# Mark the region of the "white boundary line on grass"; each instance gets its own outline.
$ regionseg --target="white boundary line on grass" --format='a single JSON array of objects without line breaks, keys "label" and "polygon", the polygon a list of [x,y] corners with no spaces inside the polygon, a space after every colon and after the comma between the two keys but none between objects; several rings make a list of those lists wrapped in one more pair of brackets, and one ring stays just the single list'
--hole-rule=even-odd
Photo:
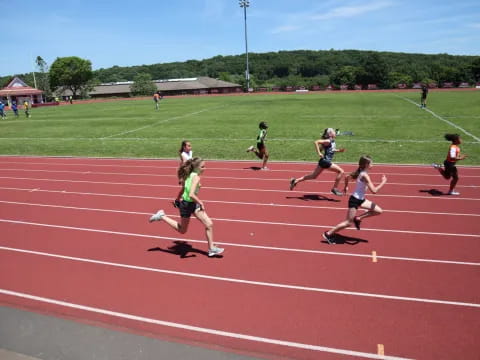
[{"label": "white boundary line on grass", "polygon": [[[170,237],[155,235],[135,233],[122,232],[107,230],[68,226],[62,225],[47,224],[23,221],[4,219],[0,219],[0,222],[20,225],[24,225],[59,229],[80,231],[114,235],[160,240],[177,241],[181,241],[205,244],[205,240],[201,240],[175,237]],[[338,252],[306,249],[276,247],[268,246],[243,244],[241,243],[215,242],[221,245],[244,248],[253,249],[302,253],[325,255],[356,257],[371,259],[373,255],[369,254],[365,254]],[[391,256],[376,255],[377,259],[383,259],[405,261],[420,262],[455,265],[480,266],[480,262],[468,262],[449,260],[414,258]]]},{"label": "white boundary line on grass", "polygon": [[[31,192],[42,192],[66,195],[80,195],[106,197],[115,197],[137,199],[164,200],[168,202],[172,202],[172,197],[149,196],[135,195],[115,194],[86,192],[59,190],[52,190],[37,188],[24,188],[2,187],[0,185],[0,190]],[[272,203],[245,202],[235,201],[224,201],[220,200],[204,199],[208,203],[212,203],[236,205],[254,206],[277,207],[283,207],[297,209],[311,209],[316,210],[321,209],[325,209],[344,212],[347,208],[343,207],[319,206],[282,204]],[[480,217],[480,214],[472,213],[455,213],[423,211],[384,209],[384,213],[396,213],[419,214],[434,215],[457,216]],[[1,199],[0,202],[9,203],[15,203]]]},{"label": "white boundary line on grass", "polygon": [[[424,108],[425,112],[426,111],[436,118],[450,125],[451,126],[456,128],[461,131],[465,134],[471,137],[477,141],[475,142],[480,142],[480,138],[477,137],[461,127],[450,121],[438,115],[429,109],[428,108]],[[410,99],[398,95],[394,95],[419,107],[421,105],[417,103]]]},{"label": "white boundary line on grass", "polygon": [[362,292],[329,289],[295,285],[257,281],[234,278],[216,276],[194,273],[190,273],[170,270],[117,263],[62,255],[50,253],[0,246],[0,250],[25,253],[41,256],[51,257],[74,261],[98,264],[109,266],[124,268],[143,271],[155,272],[174,275],[197,278],[220,281],[230,282],[258,286],[270,287],[294,290],[335,294],[346,295],[394,300],[416,302],[467,307],[480,308],[480,304],[464,302],[433,299],[400,296]]},{"label": "white boundary line on grass", "polygon": [[196,115],[211,110],[225,107],[227,105],[222,105],[220,106],[212,107],[191,113],[186,114],[173,117],[166,119],[160,120],[152,124],[147,125],[134,129],[114,134],[98,138],[99,140],[103,140],[118,136],[127,134],[145,129],[151,127],[155,126],[159,124],[188,117]]},{"label": "white boundary line on grass", "polygon": [[64,307],[76,309],[114,317],[163,326],[212,335],[275,345],[314,351],[325,352],[344,355],[371,359],[396,360],[409,360],[406,358],[388,356],[342,349],[300,343],[282,340],[267,338],[244,334],[212,329],[150,318],[98,308],[62,301],[4,289],[0,289],[1,294],[18,297],[30,300],[52,304]]}]

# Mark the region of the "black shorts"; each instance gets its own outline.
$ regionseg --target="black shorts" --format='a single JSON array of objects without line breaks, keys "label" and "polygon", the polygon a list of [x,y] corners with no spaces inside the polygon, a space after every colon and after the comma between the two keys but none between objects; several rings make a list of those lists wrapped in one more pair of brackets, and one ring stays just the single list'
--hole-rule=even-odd
[{"label": "black shorts", "polygon": [[318,166],[324,169],[326,169],[330,168],[332,164],[331,161],[326,160],[325,158],[321,158],[318,163]]},{"label": "black shorts", "polygon": [[263,151],[265,148],[265,144],[263,143],[257,143],[257,148],[259,151]]},{"label": "black shorts", "polygon": [[357,209],[362,205],[365,200],[366,199],[361,200],[356,198],[357,197],[351,196],[349,198],[348,204],[348,208],[353,208]]},{"label": "black shorts", "polygon": [[181,199],[179,209],[181,218],[190,218],[193,213],[198,209],[196,208],[200,208],[200,205],[194,202],[184,201],[186,200],[182,200]]},{"label": "black shorts", "polygon": [[450,162],[446,160],[444,162],[444,168],[445,176],[448,180],[451,177],[458,177],[458,171],[455,163]]}]

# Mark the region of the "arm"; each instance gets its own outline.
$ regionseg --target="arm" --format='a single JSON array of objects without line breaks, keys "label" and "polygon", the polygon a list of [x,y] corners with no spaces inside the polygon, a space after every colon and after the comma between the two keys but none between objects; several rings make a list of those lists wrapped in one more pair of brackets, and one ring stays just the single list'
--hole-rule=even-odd
[{"label": "arm", "polygon": [[368,174],[366,174],[365,173],[364,178],[367,183],[368,189],[374,194],[376,194],[385,184],[387,180],[387,179],[385,175],[382,175],[382,179],[381,183],[377,186],[374,186]]},{"label": "arm", "polygon": [[343,191],[344,195],[347,193],[348,189],[348,184],[350,180],[351,176],[350,174],[346,176],[344,180],[345,182],[344,189]]},{"label": "arm", "polygon": [[315,148],[317,153],[320,158],[323,158],[323,155],[321,150],[321,146],[325,144],[329,144],[330,142],[330,140],[328,139],[319,139],[314,142]]},{"label": "arm", "polygon": [[200,181],[200,176],[194,176],[192,180],[190,191],[189,195],[191,199],[195,202],[200,205],[201,209],[201,210],[205,210],[204,204],[203,203],[195,193],[195,191]]}]

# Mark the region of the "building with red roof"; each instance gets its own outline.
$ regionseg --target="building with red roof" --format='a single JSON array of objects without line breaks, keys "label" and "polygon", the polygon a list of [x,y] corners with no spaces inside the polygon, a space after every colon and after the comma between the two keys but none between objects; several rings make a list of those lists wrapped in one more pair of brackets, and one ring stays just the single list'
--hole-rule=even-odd
[{"label": "building with red roof", "polygon": [[17,77],[13,77],[7,84],[4,88],[0,90],[0,101],[1,101],[10,105],[14,102],[18,104],[23,104],[24,101],[28,101],[30,104],[34,104],[43,103],[43,91],[34,88],[29,86],[23,81]]}]

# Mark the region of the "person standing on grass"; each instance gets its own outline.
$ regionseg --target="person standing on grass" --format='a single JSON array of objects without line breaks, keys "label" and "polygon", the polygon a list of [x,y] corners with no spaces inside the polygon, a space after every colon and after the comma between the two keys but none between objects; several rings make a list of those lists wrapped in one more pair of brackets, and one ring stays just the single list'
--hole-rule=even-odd
[{"label": "person standing on grass", "polygon": [[5,109],[5,105],[1,100],[0,102],[0,116],[2,120],[5,120],[6,118]]},{"label": "person standing on grass", "polygon": [[16,102],[14,102],[16,101],[12,102],[12,107],[11,107],[15,117],[18,118],[19,114],[18,116],[18,107]]},{"label": "person standing on grass", "polygon": [[32,117],[31,116],[29,110],[29,106],[30,108],[29,102],[26,100],[25,100],[23,105],[24,105],[25,116],[28,118]]},{"label": "person standing on grass", "polygon": [[216,246],[213,242],[213,222],[208,216],[205,209],[205,205],[198,195],[201,185],[201,180],[200,175],[205,171],[205,161],[197,157],[184,162],[178,170],[178,177],[182,185],[182,200],[180,201],[179,210],[181,219],[180,223],[172,219],[165,214],[164,210],[159,210],[149,218],[149,222],[159,221],[163,220],[170,226],[178,232],[184,235],[187,231],[189,226],[190,218],[192,214],[200,220],[205,227],[206,236],[208,243],[208,257],[219,255],[225,250]]},{"label": "person standing on grass", "polygon": [[323,171],[325,169],[336,172],[336,176],[333,188],[331,190],[332,193],[338,196],[344,195],[337,189],[344,172],[344,170],[332,162],[335,152],[344,152],[345,148],[336,149],[336,145],[335,141],[336,135],[336,131],[332,128],[325,129],[321,139],[314,141],[315,148],[320,159],[316,168],[311,174],[298,178],[292,178],[290,181],[290,190],[294,189],[298,183],[308,180],[316,179]]},{"label": "person standing on grass", "polygon": [[159,106],[160,96],[158,92],[153,95],[153,99],[155,103],[155,109],[158,110],[159,110]]},{"label": "person standing on grass", "polygon": [[269,154],[265,144],[267,133],[268,125],[267,123],[263,121],[259,123],[259,127],[260,131],[258,136],[257,137],[256,150],[254,146],[251,146],[245,151],[250,152],[254,152],[257,157],[263,161],[261,170],[268,170],[267,166],[266,166],[269,156]]},{"label": "person standing on grass", "polygon": [[438,170],[442,176],[446,179],[451,179],[448,195],[460,195],[460,193],[454,190],[457,183],[459,179],[456,164],[457,161],[466,159],[468,155],[460,155],[460,149],[461,139],[458,134],[445,134],[444,136],[446,140],[451,141],[451,144],[448,151],[446,160],[444,162],[444,168],[439,164],[435,163],[431,165]]},{"label": "person standing on grass", "polygon": [[[358,230],[360,230],[361,221],[368,217],[379,215],[384,211],[379,206],[365,198],[365,194],[367,187],[374,195],[383,187],[387,181],[386,175],[382,175],[382,180],[380,184],[376,186],[373,184],[368,174],[368,170],[372,167],[372,159],[368,156],[361,156],[359,162],[359,166],[357,170],[348,175],[345,179],[344,193],[348,192],[348,184],[350,179],[356,180],[356,186],[354,191],[350,197],[348,203],[348,208],[346,220],[338,224],[333,228],[323,233],[323,238],[330,244],[335,244],[334,235],[338,232],[346,228],[353,223]],[[360,207],[367,210],[357,217],[356,214],[359,206]]]},{"label": "person standing on grass", "polygon": [[429,89],[428,91],[428,89],[427,85],[423,84],[421,90],[422,90],[421,99],[421,108],[426,108],[426,101]]}]

